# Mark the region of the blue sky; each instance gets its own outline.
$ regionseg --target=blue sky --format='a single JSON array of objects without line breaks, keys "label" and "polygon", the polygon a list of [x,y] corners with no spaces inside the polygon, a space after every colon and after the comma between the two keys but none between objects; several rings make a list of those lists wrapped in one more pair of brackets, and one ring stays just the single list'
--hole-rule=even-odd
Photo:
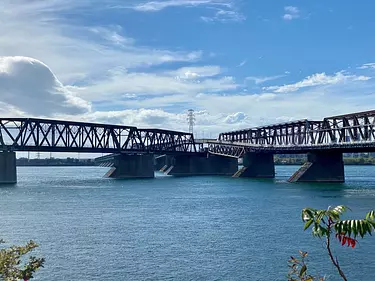
[{"label": "blue sky", "polygon": [[320,119],[329,115],[374,109],[375,93],[375,38],[373,34],[375,2],[331,1],[170,0],[166,1],[120,0],[101,1],[97,0],[15,0],[2,2],[0,13],[0,92],[1,100],[0,115],[5,116],[29,116],[116,123],[144,127],[154,127],[187,131],[186,111],[192,107],[196,112],[196,136],[213,136],[222,131],[305,118]]}]

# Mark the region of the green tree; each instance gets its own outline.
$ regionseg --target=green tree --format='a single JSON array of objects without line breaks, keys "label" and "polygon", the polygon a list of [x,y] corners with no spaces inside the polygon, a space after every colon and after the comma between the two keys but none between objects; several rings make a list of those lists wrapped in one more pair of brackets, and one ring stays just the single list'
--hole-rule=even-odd
[{"label": "green tree", "polygon": [[375,230],[375,210],[368,212],[363,220],[342,220],[341,217],[349,208],[340,204],[339,206],[325,210],[319,210],[311,208],[306,208],[302,210],[302,219],[305,223],[304,230],[312,228],[312,235],[321,238],[325,237],[325,242],[327,251],[332,264],[336,267],[339,274],[343,280],[348,281],[339,263],[338,258],[334,256],[331,248],[332,236],[334,235],[341,244],[342,246],[355,247],[359,237],[362,238],[367,235],[371,235]]},{"label": "green tree", "polygon": [[[9,281],[17,281],[22,280],[27,281],[32,278],[35,271],[42,267],[45,261],[44,258],[37,258],[33,256],[29,256],[27,263],[24,258],[33,250],[39,246],[35,242],[31,240],[24,246],[14,246],[7,248],[0,248],[0,280]],[[2,240],[0,240],[0,244],[5,242]]]}]

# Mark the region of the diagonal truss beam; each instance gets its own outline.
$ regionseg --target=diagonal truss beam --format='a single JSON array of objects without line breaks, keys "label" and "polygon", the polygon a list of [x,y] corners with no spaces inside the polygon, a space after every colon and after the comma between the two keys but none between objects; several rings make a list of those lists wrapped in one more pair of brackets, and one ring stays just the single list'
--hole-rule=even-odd
[{"label": "diagonal truss beam", "polygon": [[375,149],[375,110],[328,117],[320,121],[314,121],[305,119],[292,122],[271,125],[221,133],[217,141],[209,145],[209,153],[231,156],[240,154],[238,147],[241,146],[247,150],[252,149],[255,151],[265,150],[272,151],[306,151],[310,149],[329,149],[329,147],[341,147],[348,151],[352,148],[355,149]]},{"label": "diagonal truss beam", "polygon": [[139,129],[135,127],[115,125],[42,119],[30,118],[0,118],[0,149],[4,150],[19,151],[73,152],[127,153],[166,153],[170,152],[185,153],[196,153],[198,149],[192,134],[188,133],[174,131],[154,129]]}]

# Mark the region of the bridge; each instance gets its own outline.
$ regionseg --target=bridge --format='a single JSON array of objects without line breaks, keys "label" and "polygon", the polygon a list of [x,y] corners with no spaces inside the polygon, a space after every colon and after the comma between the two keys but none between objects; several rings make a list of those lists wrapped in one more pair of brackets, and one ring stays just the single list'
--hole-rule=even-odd
[{"label": "bridge", "polygon": [[301,154],[307,153],[307,162],[295,173],[290,177],[289,181],[294,182],[310,181],[319,182],[341,182],[345,180],[344,174],[343,153],[348,152],[375,152],[375,110],[328,117],[318,121],[309,120],[305,119],[291,122],[221,133],[216,141],[208,141],[210,154],[244,159],[244,167],[234,175],[236,176],[251,177],[275,177],[273,158],[273,154]]},{"label": "bridge", "polygon": [[[97,158],[97,162],[112,167],[107,176],[118,178],[143,178],[154,177],[154,165],[169,175],[179,176],[196,175],[230,175],[236,177],[274,178],[275,174],[273,158],[275,154],[307,154],[307,161],[288,181],[343,182],[345,178],[342,154],[346,152],[375,152],[375,110],[328,117],[317,121],[305,119],[286,123],[263,126],[221,133],[216,140],[195,140],[192,134],[174,131],[157,129],[142,129],[135,127],[106,124],[31,118],[0,118],[0,183],[13,183],[17,181],[15,151],[111,153],[104,157]],[[244,166],[238,171],[238,158],[243,158]]]},{"label": "bridge", "polygon": [[229,132],[221,133],[217,141],[209,141],[211,153],[229,156],[241,156],[236,147],[244,148],[245,151],[257,151],[270,152],[282,154],[305,153],[316,150],[332,150],[344,152],[366,152],[375,151],[375,110],[337,116],[327,117],[320,121],[302,120],[286,123],[272,125]]},{"label": "bridge", "polygon": [[129,171],[124,171],[124,177],[131,174],[135,177],[148,175],[152,174],[142,172],[148,169],[141,166],[153,164],[152,154],[165,154],[180,155],[199,154],[202,145],[196,144],[192,134],[167,130],[153,129],[140,129],[135,127],[93,123],[43,119],[31,118],[0,118],[0,160],[0,183],[15,183],[17,180],[15,163],[16,159],[15,152],[20,151],[49,152],[113,153],[121,155],[120,159],[127,158],[121,162],[128,162]]}]

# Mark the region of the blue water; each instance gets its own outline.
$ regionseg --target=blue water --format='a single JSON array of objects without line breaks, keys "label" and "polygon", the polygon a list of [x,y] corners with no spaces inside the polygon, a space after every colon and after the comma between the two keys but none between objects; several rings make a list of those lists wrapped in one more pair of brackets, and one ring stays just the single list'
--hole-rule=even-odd
[{"label": "blue water", "polygon": [[[308,206],[319,208],[341,204],[349,205],[354,211],[349,215],[357,218],[375,207],[375,166],[346,167],[346,184],[290,184],[285,181],[298,167],[294,166],[278,166],[276,180],[237,179],[222,177],[202,177],[180,178],[167,177],[160,174],[153,180],[134,180],[124,181],[101,178],[107,168],[93,167],[18,167],[19,182],[15,187],[0,187],[0,237],[12,243],[22,243],[32,238],[41,245],[37,253],[46,257],[45,268],[38,272],[34,280],[114,280],[286,280],[288,258],[300,249],[310,252],[310,266],[313,272],[325,273],[329,280],[339,280],[323,248],[323,242],[304,231],[299,212],[302,208]],[[375,252],[375,237],[368,237],[360,242],[356,249],[336,247],[343,268],[350,280],[363,281],[375,281],[375,266],[373,259]]]}]

